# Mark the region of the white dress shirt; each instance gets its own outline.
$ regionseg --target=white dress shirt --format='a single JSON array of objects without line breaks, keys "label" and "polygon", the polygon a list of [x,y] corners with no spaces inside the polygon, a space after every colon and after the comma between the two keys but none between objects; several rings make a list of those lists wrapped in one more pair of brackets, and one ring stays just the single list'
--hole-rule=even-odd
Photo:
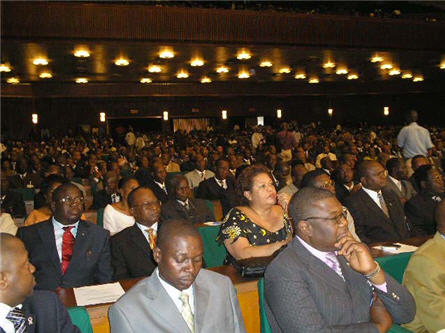
[{"label": "white dress shirt", "polygon": [[77,233],[79,221],[73,224],[68,225],[64,225],[59,222],[53,217],[52,218],[52,223],[53,223],[56,246],[60,262],[62,262],[62,249],[64,229],[62,228],[73,226],[74,228],[70,231],[74,237],[75,239],[77,235]]},{"label": "white dress shirt", "polygon": [[180,298],[181,293],[185,293],[188,294],[189,298],[189,303],[193,314],[195,314],[193,285],[192,284],[189,288],[182,291],[177,289],[164,280],[160,276],[158,268],[156,268],[155,271],[159,279],[161,284],[174,303],[180,313],[181,313],[182,307],[183,307],[182,302]]},{"label": "white dress shirt", "polygon": [[[7,314],[14,308],[4,303],[0,303],[0,326],[5,332],[6,333],[15,333],[15,329],[13,324],[10,320],[6,319]],[[16,306],[17,308],[21,309],[22,305],[21,304]]]},{"label": "white dress shirt", "polygon": [[387,176],[393,181],[400,191],[402,191],[402,183],[398,180],[394,178],[389,175]]},{"label": "white dress shirt", "polygon": [[362,186],[363,189],[380,208],[381,209],[382,209],[379,198],[378,197],[379,192],[381,195],[381,191],[377,192],[366,188]]},{"label": "white dress shirt", "polygon": [[153,230],[155,234],[157,234],[158,226],[158,222],[154,223],[151,227],[148,227],[139,223],[136,222],[136,224],[143,234],[145,238],[147,241],[147,243],[149,238],[149,234],[147,230],[147,229],[151,229]]},{"label": "white dress shirt", "polygon": [[154,181],[166,194],[168,194],[167,191],[167,189],[165,183],[161,183],[156,181]]}]

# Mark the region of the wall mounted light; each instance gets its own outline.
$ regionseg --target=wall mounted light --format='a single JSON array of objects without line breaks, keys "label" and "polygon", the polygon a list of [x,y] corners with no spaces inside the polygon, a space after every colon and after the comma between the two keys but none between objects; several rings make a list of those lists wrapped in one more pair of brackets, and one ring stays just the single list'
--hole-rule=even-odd
[{"label": "wall mounted light", "polygon": [[169,115],[168,111],[163,111],[163,119],[164,121],[168,121],[169,117]]},{"label": "wall mounted light", "polygon": [[34,124],[38,124],[38,114],[32,114],[32,123]]},{"label": "wall mounted light", "polygon": [[276,115],[278,119],[281,119],[282,117],[282,110],[281,109],[277,109],[276,111]]},{"label": "wall mounted light", "polygon": [[333,115],[333,111],[335,111],[331,108],[329,108],[328,111],[328,115],[331,116]]},{"label": "wall mounted light", "polygon": [[227,119],[227,110],[222,110],[221,115],[222,119],[225,120]]},{"label": "wall mounted light", "polygon": [[390,107],[386,106],[384,108],[384,116],[388,116],[389,114],[389,108]]},{"label": "wall mounted light", "polygon": [[104,112],[100,112],[99,117],[100,122],[102,122],[102,123],[106,121],[106,113]]}]

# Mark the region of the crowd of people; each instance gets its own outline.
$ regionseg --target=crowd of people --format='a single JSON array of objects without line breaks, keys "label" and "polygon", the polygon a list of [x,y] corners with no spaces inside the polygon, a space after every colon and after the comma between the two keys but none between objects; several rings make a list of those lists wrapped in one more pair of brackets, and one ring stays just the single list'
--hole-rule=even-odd
[{"label": "crowd of people", "polygon": [[[443,312],[445,284],[421,294],[418,290],[412,293],[418,304],[416,316],[414,299],[409,291],[383,271],[373,259],[366,244],[378,242],[402,242],[410,237],[435,236],[431,241],[438,243],[445,255],[444,181],[442,177],[445,131],[438,128],[425,129],[417,124],[417,113],[411,110],[407,117],[407,126],[364,126],[357,128],[326,128],[314,123],[303,126],[283,122],[278,130],[270,126],[258,126],[244,129],[234,128],[233,132],[201,131],[166,133],[135,133],[131,130],[122,138],[87,136],[55,138],[43,141],[11,141],[1,143],[1,232],[16,235],[20,240],[2,235],[2,256],[10,251],[30,254],[26,274],[35,276],[35,289],[54,290],[149,276],[124,296],[110,310],[111,332],[139,332],[148,327],[153,331],[216,331],[244,332],[245,328],[233,287],[228,279],[203,269],[203,245],[196,226],[217,219],[207,202],[216,200],[221,203],[223,219],[216,241],[224,245],[228,252],[224,265],[236,265],[238,261],[254,257],[275,257],[265,273],[266,312],[274,332],[317,331],[387,331],[392,323],[405,324],[414,320],[417,329],[432,330],[445,327]],[[410,290],[429,278],[412,269],[405,283]],[[103,213],[103,226],[85,221],[86,210]],[[34,283],[29,282],[26,290],[9,304],[9,312],[31,294]],[[28,212],[22,194],[24,189],[34,191],[33,210]],[[8,300],[2,296],[13,285],[0,284],[0,306]],[[12,260],[1,263],[2,274],[16,264]],[[0,307],[0,327],[9,332],[3,325],[7,312]],[[419,304],[429,307],[429,301],[436,303],[430,310],[419,309]],[[204,319],[210,310],[214,313],[212,323]],[[17,230],[17,221],[22,218],[24,225]],[[145,309],[137,306],[146,297]],[[350,307],[340,310],[338,304]],[[415,261],[422,267],[422,258]]]}]

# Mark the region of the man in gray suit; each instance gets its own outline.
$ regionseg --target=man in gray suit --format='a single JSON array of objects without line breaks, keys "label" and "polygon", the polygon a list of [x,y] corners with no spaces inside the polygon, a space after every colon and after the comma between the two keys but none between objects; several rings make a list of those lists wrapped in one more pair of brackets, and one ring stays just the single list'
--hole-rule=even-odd
[{"label": "man in gray suit", "polygon": [[401,201],[403,205],[413,197],[417,194],[411,182],[407,180],[406,167],[403,161],[397,158],[391,158],[386,164],[386,168],[388,172],[388,180],[386,188],[395,192]]},{"label": "man in gray suit", "polygon": [[201,268],[202,264],[203,246],[201,238],[196,228],[183,220],[168,220],[161,223],[158,229],[157,244],[154,250],[154,259],[159,264],[151,276],[141,281],[117,301],[110,309],[109,316],[112,333],[141,332],[161,333],[172,332],[189,332],[194,333],[203,332],[234,332],[238,333],[246,332],[235,290],[229,278],[219,274]]},{"label": "man in gray suit", "polygon": [[296,224],[296,236],[286,249],[277,256],[267,268],[265,275],[266,312],[273,332],[351,332],[388,332],[393,322],[398,324],[409,322],[415,317],[415,303],[410,293],[402,286],[383,271],[373,259],[366,245],[353,239],[348,231],[346,218],[341,204],[330,191],[308,187],[301,190],[293,196],[289,205],[289,212]]}]

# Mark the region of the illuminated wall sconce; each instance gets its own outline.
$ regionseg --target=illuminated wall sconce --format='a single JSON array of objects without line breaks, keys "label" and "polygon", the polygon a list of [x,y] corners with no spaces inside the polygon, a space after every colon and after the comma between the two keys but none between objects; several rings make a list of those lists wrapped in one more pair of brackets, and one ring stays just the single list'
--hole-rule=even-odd
[{"label": "illuminated wall sconce", "polygon": [[226,120],[227,118],[227,110],[222,110],[222,111],[221,115],[223,120]]},{"label": "illuminated wall sconce", "polygon": [[276,112],[277,118],[280,119],[282,118],[282,110],[281,109],[277,109]]},{"label": "illuminated wall sconce", "polygon": [[168,48],[164,48],[166,49],[161,50],[159,54],[159,57],[165,59],[169,59],[173,58],[175,54],[174,53],[173,49]]},{"label": "illuminated wall sconce", "polygon": [[333,115],[333,110],[334,109],[330,108],[328,110],[328,115],[331,116]]},{"label": "illuminated wall sconce", "polygon": [[169,117],[169,115],[168,111],[163,111],[163,119],[164,121],[168,121]]},{"label": "illuminated wall sconce", "polygon": [[32,123],[34,124],[38,124],[38,114],[32,114]]},{"label": "illuminated wall sconce", "polygon": [[389,114],[389,108],[390,107],[386,106],[384,108],[384,116],[388,116]]},{"label": "illuminated wall sconce", "polygon": [[104,112],[100,112],[99,117],[100,115],[99,121],[100,119],[100,122],[104,123],[106,120],[106,113]]},{"label": "illuminated wall sconce", "polygon": [[90,56],[90,51],[86,49],[80,48],[81,49],[76,49],[74,52],[74,56],[77,57],[81,58],[85,58]]}]

